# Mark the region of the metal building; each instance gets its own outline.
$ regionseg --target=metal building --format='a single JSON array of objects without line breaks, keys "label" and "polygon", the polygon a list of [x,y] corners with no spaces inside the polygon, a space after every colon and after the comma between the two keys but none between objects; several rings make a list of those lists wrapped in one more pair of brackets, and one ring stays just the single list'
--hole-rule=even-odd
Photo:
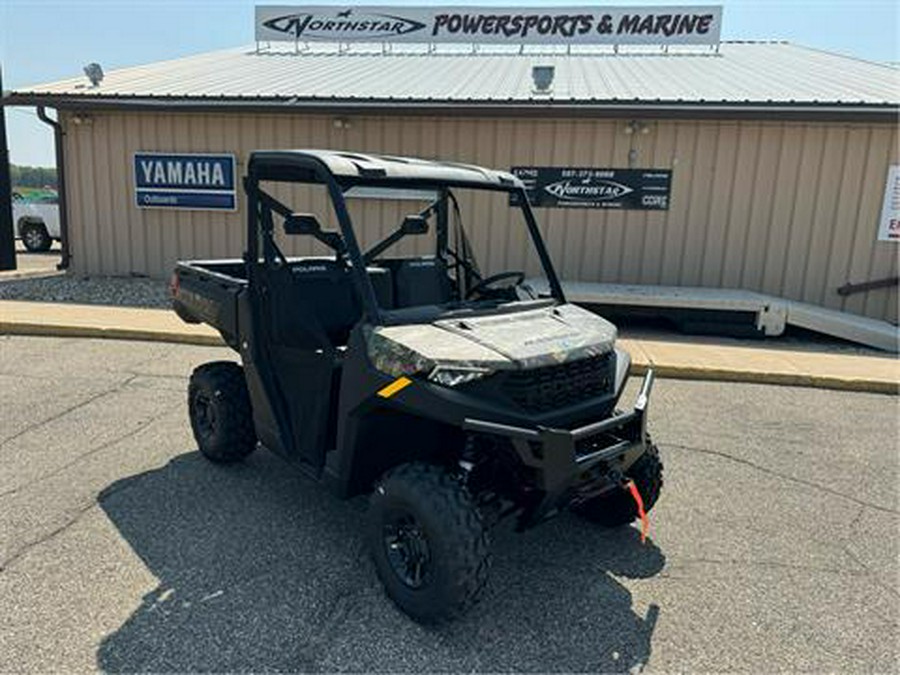
[{"label": "metal building", "polygon": [[[900,108],[899,69],[785,43],[722,43],[717,49],[483,49],[473,51],[326,45],[250,47],[113,71],[94,86],[84,77],[11,91],[4,104],[52,107],[59,112],[61,165],[64,169],[70,270],[78,275],[168,275],[177,257],[237,257],[243,249],[244,204],[239,195],[235,212],[138,208],[134,159],[137,153],[234,153],[239,175],[249,152],[257,148],[321,147],[454,160],[501,168],[526,166],[640,168],[672,170],[668,210],[539,209],[538,215],[563,280],[747,289],[894,322],[898,314],[897,287],[887,284],[853,295],[838,295],[839,287],[898,276],[898,244],[877,239],[888,168],[899,163],[897,121]],[[503,214],[476,210],[465,218],[474,230],[474,243],[487,270],[521,267],[518,245],[492,224]],[[553,66],[551,86],[537,87],[535,66]],[[324,199],[308,210],[324,209]]]}]

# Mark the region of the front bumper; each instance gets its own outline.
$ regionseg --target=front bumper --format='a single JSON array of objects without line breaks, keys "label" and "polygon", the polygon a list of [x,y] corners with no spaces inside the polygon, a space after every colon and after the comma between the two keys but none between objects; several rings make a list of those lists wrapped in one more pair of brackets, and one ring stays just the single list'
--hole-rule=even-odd
[{"label": "front bumper", "polygon": [[520,528],[526,527],[544,518],[572,497],[572,492],[585,483],[613,483],[646,451],[648,443],[646,430],[647,410],[654,380],[654,372],[648,369],[633,409],[571,430],[539,426],[528,428],[495,423],[483,420],[467,418],[462,425],[465,430],[474,433],[497,436],[508,439],[522,463],[536,471],[541,498],[527,509],[520,520]]}]

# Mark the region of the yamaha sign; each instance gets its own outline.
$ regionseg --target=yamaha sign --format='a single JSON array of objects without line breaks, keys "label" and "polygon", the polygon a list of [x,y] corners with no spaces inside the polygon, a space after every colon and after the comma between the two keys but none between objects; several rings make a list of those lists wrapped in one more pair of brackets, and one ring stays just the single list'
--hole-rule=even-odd
[{"label": "yamaha sign", "polygon": [[133,155],[133,168],[135,191],[135,203],[138,208],[155,208],[234,211],[237,205],[235,156],[231,154],[211,154],[138,152]]},{"label": "yamaha sign", "polygon": [[708,45],[718,43],[721,30],[722,7],[696,6],[532,8],[512,7],[435,7],[369,6],[256,6],[256,41],[403,42],[431,43],[556,44],[650,44],[659,45],[692,44]]}]

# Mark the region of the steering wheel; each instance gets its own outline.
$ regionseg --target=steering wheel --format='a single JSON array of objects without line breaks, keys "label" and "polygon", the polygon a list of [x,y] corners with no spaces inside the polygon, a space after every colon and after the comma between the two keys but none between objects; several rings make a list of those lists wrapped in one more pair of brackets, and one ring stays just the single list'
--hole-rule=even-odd
[{"label": "steering wheel", "polygon": [[489,291],[497,291],[502,289],[491,288],[497,283],[509,279],[516,279],[513,283],[509,284],[510,287],[520,285],[525,279],[525,273],[521,271],[506,271],[484,278],[468,290],[466,294],[467,299],[476,294],[482,295]]}]

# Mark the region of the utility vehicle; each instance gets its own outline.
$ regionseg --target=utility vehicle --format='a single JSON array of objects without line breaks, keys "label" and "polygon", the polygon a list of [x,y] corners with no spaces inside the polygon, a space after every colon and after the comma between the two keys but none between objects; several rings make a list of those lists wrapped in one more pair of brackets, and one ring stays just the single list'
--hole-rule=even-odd
[{"label": "utility vehicle", "polygon": [[[370,494],[365,534],[377,572],[393,602],[417,621],[435,623],[458,615],[476,600],[488,577],[490,528],[508,516],[524,531],[566,507],[608,527],[629,523],[656,502],[662,483],[662,465],[645,427],[653,374],[647,373],[633,409],[616,409],[631,364],[628,354],[615,346],[616,328],[604,319],[567,302],[520,180],[508,173],[466,165],[334,151],[257,151],[250,155],[244,184],[248,217],[246,251],[242,260],[178,262],[172,281],[173,309],[187,322],[208,322],[240,356],[241,363],[217,362],[200,366],[191,375],[188,398],[190,421],[200,451],[213,462],[238,462],[262,444],[315,478],[341,498]],[[462,221],[462,213],[495,215],[474,229],[489,237],[518,213],[519,239],[505,238],[510,250],[526,247],[536,255],[531,270],[545,277],[550,293],[540,298],[527,283],[525,268],[482,275]],[[419,201],[422,208],[392,222],[393,230],[369,245],[361,241],[379,230],[371,220],[392,212],[372,199],[406,205]],[[330,213],[300,212],[284,203],[284,195],[330,207]],[[326,255],[291,257],[284,249],[310,248],[313,241]],[[404,247],[420,248],[419,254],[396,255]],[[463,192],[481,207],[461,205]],[[488,209],[489,196],[502,200]]]}]

